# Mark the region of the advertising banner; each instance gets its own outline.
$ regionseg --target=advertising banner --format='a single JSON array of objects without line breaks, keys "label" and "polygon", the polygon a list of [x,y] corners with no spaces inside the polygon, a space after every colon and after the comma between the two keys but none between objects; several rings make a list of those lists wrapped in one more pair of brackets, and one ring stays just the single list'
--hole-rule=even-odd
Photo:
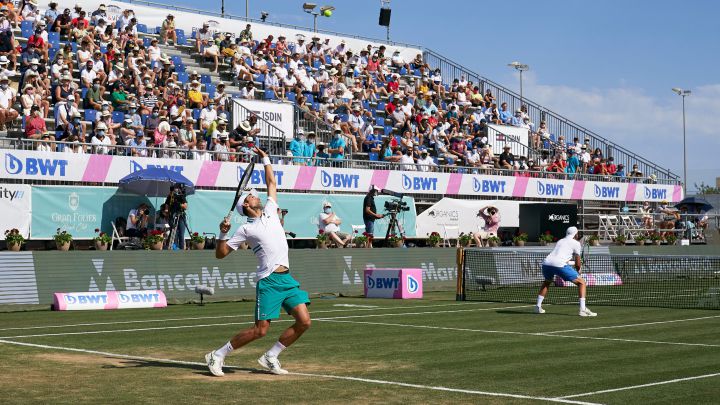
[{"label": "advertising banner", "polygon": [[57,293],[53,294],[53,309],[59,311],[86,310],[104,310],[123,309],[146,308],[162,308],[167,306],[167,301],[163,292],[159,290],[146,290],[142,291],[119,291],[85,292]]},{"label": "advertising banner", "polygon": [[[284,134],[286,140],[291,141],[294,136],[294,109],[292,104],[283,102],[273,101],[267,101],[240,99],[237,98],[232,101],[251,111],[267,122],[281,130]],[[246,117],[242,116],[242,110],[237,108],[233,110],[233,121],[236,125],[243,121]],[[271,134],[268,135],[275,136],[280,134]],[[264,136],[269,134],[262,134]]]},{"label": "advertising banner", "polygon": [[[572,200],[660,201],[679,202],[683,197],[682,187],[678,185],[586,181],[528,177],[519,173],[513,176],[487,175],[476,173],[450,173],[340,168],[277,164],[273,166],[278,185],[281,190],[365,193],[371,184],[405,194],[461,195]],[[17,150],[0,150],[0,157],[4,163],[0,168],[0,178],[16,180],[48,180],[74,182],[107,183],[116,183],[122,178],[136,171],[150,167],[159,167],[178,172],[200,187],[222,187],[234,189],[247,165],[242,163],[172,159],[140,158],[136,157],[61,153]],[[259,189],[265,188],[264,171],[259,166],[252,175],[251,185]]]},{"label": "advertising banner", "polygon": [[[56,291],[85,291],[89,292],[124,291],[135,293],[144,290],[162,290],[169,303],[180,303],[200,299],[193,289],[200,284],[215,288],[214,296],[205,296],[205,300],[253,299],[255,295],[257,260],[250,250],[238,250],[222,260],[215,259],[213,251],[118,251],[32,252],[37,281],[32,292],[35,303],[51,304]],[[312,294],[329,293],[363,295],[365,270],[376,268],[417,268],[422,270],[422,284],[409,286],[413,291],[421,287],[426,291],[454,291],[457,273],[455,249],[334,249],[328,250],[290,249],[290,265],[293,276],[301,283],[302,288]],[[0,278],[0,292],[5,284],[13,281]],[[17,296],[18,301],[25,296]]]},{"label": "advertising banner", "polygon": [[[34,213],[32,217],[32,237],[38,239],[50,239],[58,228],[68,231],[76,239],[90,239],[97,235],[94,230],[99,229],[107,233],[112,233],[111,222],[119,217],[127,218],[130,210],[135,208],[143,202],[149,205],[151,210],[151,218],[155,218],[156,212],[165,201],[163,197],[147,197],[123,193],[115,187],[32,186],[35,197],[33,201]],[[281,208],[289,210],[285,220],[285,230],[297,233],[297,238],[314,238],[318,232],[318,219],[324,201],[331,202],[334,211],[343,223],[339,226],[342,232],[351,233],[351,225],[362,225],[363,195],[332,195],[289,193],[279,193],[278,202]],[[226,214],[235,192],[224,191],[198,190],[195,194],[188,196],[188,210],[186,216],[190,231],[201,233],[217,233],[219,223]],[[398,216],[398,220],[405,230],[407,236],[415,236],[415,213],[414,198],[407,197],[402,200],[408,203],[409,210]],[[385,236],[389,218],[384,218],[376,221],[376,234]],[[393,198],[386,196],[377,196],[376,202],[379,212],[383,212],[384,202]],[[235,227],[245,222],[246,218],[234,213],[231,220]],[[261,199],[265,200],[265,196],[261,193]]]},{"label": "advertising banner", "polygon": [[489,124],[488,127],[488,142],[492,147],[493,151],[497,154],[501,153],[506,145],[511,147],[510,151],[515,157],[523,156],[527,156],[527,154],[529,143],[529,132],[527,129],[518,127],[505,125]]},{"label": "advertising banner", "polygon": [[501,227],[519,227],[519,201],[505,200],[465,200],[444,198],[418,215],[416,221],[416,231],[418,236],[428,235],[432,232],[438,232],[441,236],[444,235],[444,227],[451,227],[458,226],[457,230],[452,233],[448,232],[450,237],[454,237],[461,232],[465,233],[476,232],[484,225],[484,220],[477,215],[480,209],[489,206],[493,206],[499,209]]},{"label": "advertising banner", "polygon": [[[13,184],[6,184],[0,183],[0,232],[11,229],[18,229],[23,236],[27,239],[29,237],[31,221],[31,187],[27,185]],[[1,233],[0,237],[5,237]]]}]

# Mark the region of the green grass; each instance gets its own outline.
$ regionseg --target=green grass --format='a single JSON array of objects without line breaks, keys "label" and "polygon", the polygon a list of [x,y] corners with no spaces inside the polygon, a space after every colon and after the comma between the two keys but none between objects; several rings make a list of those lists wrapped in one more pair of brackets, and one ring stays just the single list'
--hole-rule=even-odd
[{"label": "green grass", "polygon": [[[533,315],[529,305],[501,303],[456,303],[452,293],[432,293],[417,301],[373,300],[358,298],[314,299],[311,309],[315,322],[305,336],[281,356],[285,369],[307,375],[273,376],[260,371],[255,359],[271,346],[279,332],[290,324],[287,316],[274,323],[269,336],[234,352],[225,362],[231,367],[223,378],[212,377],[203,364],[173,364],[162,359],[202,363],[204,354],[226,342],[233,333],[252,324],[253,302],[215,303],[204,306],[180,305],[164,309],[97,312],[58,312],[40,311],[0,313],[0,334],[5,340],[52,346],[47,349],[0,343],[0,395],[5,403],[263,403],[492,403],[542,403],[541,397],[552,398],[684,378],[720,373],[720,315],[718,311],[590,306],[600,315],[596,318],[579,318],[575,305],[548,305],[546,315]],[[716,403],[720,376],[578,397],[572,400],[609,404],[682,403]],[[451,391],[321,377],[322,374],[455,389]],[[135,359],[61,350],[57,347],[71,348],[142,357]],[[463,390],[522,395],[531,399],[470,393]],[[653,322],[666,322],[618,328],[596,328]],[[377,308],[342,307],[336,304],[371,305]],[[705,318],[671,323],[666,321]]]}]

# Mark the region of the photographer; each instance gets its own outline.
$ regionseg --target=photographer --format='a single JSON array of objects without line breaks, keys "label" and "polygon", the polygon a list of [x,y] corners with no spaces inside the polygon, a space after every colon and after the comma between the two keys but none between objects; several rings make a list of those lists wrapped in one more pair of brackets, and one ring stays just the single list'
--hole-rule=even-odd
[{"label": "photographer", "polygon": [[174,240],[168,240],[168,249],[171,249],[174,244],[178,249],[183,250],[185,249],[185,233],[187,226],[185,214],[188,207],[186,196],[185,187],[183,184],[175,184],[170,187],[170,192],[166,199],[165,203],[169,208],[171,220],[171,235],[174,228],[175,234]]},{"label": "photographer", "polygon": [[366,233],[368,234],[368,244],[371,248],[374,238],[374,224],[376,219],[380,219],[385,216],[382,214],[378,214],[374,199],[378,194],[380,190],[375,185],[371,185],[367,194],[364,199],[363,206],[363,218],[366,229]]},{"label": "photographer", "polygon": [[125,236],[141,238],[147,234],[147,229],[149,221],[149,216],[150,212],[147,203],[142,203],[135,209],[130,210],[127,221]]},{"label": "photographer", "polygon": [[473,233],[473,237],[478,247],[484,246],[484,243],[491,237],[497,237],[498,231],[500,224],[500,218],[499,209],[494,206],[486,206],[479,210],[477,216],[482,217],[485,223],[481,231]]}]

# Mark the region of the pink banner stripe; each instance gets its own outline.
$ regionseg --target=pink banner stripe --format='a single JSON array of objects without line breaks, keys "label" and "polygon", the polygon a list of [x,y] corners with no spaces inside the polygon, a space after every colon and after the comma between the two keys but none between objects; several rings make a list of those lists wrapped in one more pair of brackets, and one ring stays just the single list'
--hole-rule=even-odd
[{"label": "pink banner stripe", "polygon": [[67,308],[67,304],[65,300],[64,295],[63,293],[54,293],[54,310],[59,311],[65,311]]},{"label": "pink banner stripe", "polygon": [[572,194],[571,198],[575,200],[582,200],[585,188],[586,182],[584,181],[579,180],[575,180],[574,182]]},{"label": "pink banner stripe", "polygon": [[373,175],[371,179],[371,185],[375,185],[377,187],[381,189],[385,188],[389,177],[390,171],[386,170],[374,170]]},{"label": "pink banner stripe", "polygon": [[222,162],[216,161],[204,161],[203,163],[195,185],[198,186],[215,186],[220,169],[222,166]]},{"label": "pink banner stripe", "polygon": [[636,184],[634,183],[628,183],[627,192],[625,200],[628,201],[634,201],[636,200],[635,196],[636,192]]},{"label": "pink banner stripe", "polygon": [[513,197],[524,197],[526,192],[527,186],[529,179],[528,177],[515,177],[515,182],[513,192]]},{"label": "pink banner stripe", "polygon": [[163,291],[161,290],[156,290],[155,292],[157,293],[159,297],[159,301],[154,304],[154,307],[157,308],[167,307],[167,300],[165,295]]},{"label": "pink banner stripe", "polygon": [[117,291],[107,291],[107,302],[104,308],[105,310],[116,309],[118,308],[119,304]]},{"label": "pink banner stripe", "polygon": [[683,198],[683,193],[682,186],[676,185],[674,186],[673,197],[673,202],[678,202],[682,200]]},{"label": "pink banner stripe", "polygon": [[82,179],[83,182],[104,182],[109,171],[113,158],[111,155],[97,155],[95,154],[90,156]]},{"label": "pink banner stripe", "polygon": [[310,190],[312,187],[317,169],[317,167],[311,166],[302,166],[299,171],[294,188],[296,190]]},{"label": "pink banner stripe", "polygon": [[451,173],[448,183],[446,194],[455,195],[459,194],[460,189],[463,175],[459,173]]}]

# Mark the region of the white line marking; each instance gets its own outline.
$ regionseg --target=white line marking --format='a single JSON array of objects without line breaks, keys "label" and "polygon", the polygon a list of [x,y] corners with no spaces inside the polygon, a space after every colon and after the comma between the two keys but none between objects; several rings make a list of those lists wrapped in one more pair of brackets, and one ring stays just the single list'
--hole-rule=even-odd
[{"label": "white line marking", "polygon": [[631,339],[607,338],[592,337],[569,335],[563,335],[542,333],[505,331],[477,329],[433,326],[376,322],[360,321],[347,321],[342,318],[328,318],[324,319],[320,318],[316,321],[323,321],[341,323],[351,323],[373,325],[386,326],[405,327],[421,329],[428,329],[447,330],[486,333],[508,334],[534,336],[583,339],[602,340],[607,340],[637,343],[646,343],[672,345],[710,347],[720,347],[720,345],[696,343],[668,342],[662,341],[637,340]]},{"label": "white line marking", "polygon": [[[340,380],[362,382],[376,384],[389,385],[428,390],[462,393],[466,394],[536,400],[552,402],[587,405],[600,405],[596,403],[578,401],[561,398],[557,398],[539,397],[527,395],[491,392],[444,387],[440,386],[431,386],[391,381],[361,378],[348,376],[344,376],[321,374],[299,373],[290,372],[289,375],[293,375],[317,378],[335,379]],[[137,356],[90,350],[66,347],[0,340],[0,343],[45,349],[77,352],[131,360],[158,362],[162,363],[175,364],[199,366],[206,367],[205,363]],[[243,368],[225,365],[226,368],[240,370],[244,370]]]},{"label": "white line marking", "polygon": [[663,321],[650,322],[631,324],[626,324],[610,326],[597,327],[585,328],[562,330],[546,332],[543,332],[547,334],[562,333],[579,331],[598,330],[603,329],[626,328],[631,327],[653,325],[675,323],[680,322],[684,322],[709,319],[720,318],[720,314],[715,316],[711,316],[692,318]]},{"label": "white line marking", "polygon": [[653,386],[669,384],[686,381],[715,377],[720,376],[720,373],[712,373],[714,374],[709,374],[697,376],[682,378],[675,379],[657,382],[638,385],[617,388],[584,393],[571,395],[560,397],[557,399],[565,399],[607,393],[649,387]]},{"label": "white line marking", "polygon": [[346,304],[335,304],[332,306],[337,307],[342,307],[361,308],[378,308],[378,306],[370,305],[366,305]]},{"label": "white line marking", "polygon": [[[168,322],[192,320],[215,319],[237,318],[248,317],[254,317],[254,314],[240,314],[238,315],[210,316],[200,317],[173,318],[142,320],[122,321],[108,322],[86,323],[55,325],[36,326],[24,327],[20,327],[0,328],[0,331],[13,330],[27,330],[38,329],[61,328],[83,326],[94,326],[122,324],[145,323]],[[361,308],[355,309],[359,311],[388,310],[421,308],[442,307],[467,305],[490,304],[497,304],[493,302],[468,302],[462,303],[431,305],[413,305],[393,307]],[[331,310],[311,311],[311,315],[318,313],[347,312],[351,310],[338,309],[336,310]]]},{"label": "white line marking", "polygon": [[[194,328],[216,326],[225,326],[241,324],[252,324],[253,322],[244,321],[242,322],[234,322],[193,325],[170,326],[141,328],[92,331],[66,332],[42,334],[37,334],[0,337],[0,339],[13,339],[35,337],[64,336],[75,335],[105,334],[106,333],[132,332],[159,330],[166,330]],[[518,306],[497,307],[485,308],[479,308],[455,310],[417,312],[403,313],[371,314],[345,316],[330,318],[316,318],[313,320],[342,319],[374,317],[399,316],[406,315],[423,315],[439,313],[456,313],[463,312],[486,311],[501,309],[528,307],[533,305],[522,305]],[[293,322],[295,319],[286,319],[282,320],[274,320],[273,323],[284,322]]]}]

